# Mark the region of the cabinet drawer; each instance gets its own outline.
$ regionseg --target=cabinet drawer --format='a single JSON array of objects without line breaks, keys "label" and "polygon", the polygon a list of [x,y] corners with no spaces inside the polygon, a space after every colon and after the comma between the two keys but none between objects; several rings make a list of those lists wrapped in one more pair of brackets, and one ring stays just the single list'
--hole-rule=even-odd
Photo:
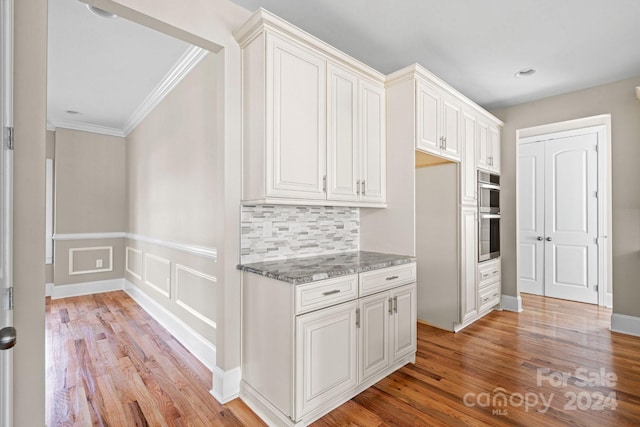
[{"label": "cabinet drawer", "polygon": [[358,286],[358,275],[352,275],[319,281],[297,286],[295,290],[295,300],[296,314],[299,314],[326,307],[353,299],[357,298]]},{"label": "cabinet drawer", "polygon": [[497,282],[479,291],[479,312],[485,311],[500,303],[500,284],[501,283]]},{"label": "cabinet drawer", "polygon": [[479,288],[483,288],[495,282],[500,281],[501,275],[501,268],[500,259],[495,261],[490,261],[479,264],[478,269],[478,278]]},{"label": "cabinet drawer", "polygon": [[366,272],[360,274],[359,287],[360,296],[363,296],[386,290],[401,285],[416,282],[416,263],[410,263]]}]

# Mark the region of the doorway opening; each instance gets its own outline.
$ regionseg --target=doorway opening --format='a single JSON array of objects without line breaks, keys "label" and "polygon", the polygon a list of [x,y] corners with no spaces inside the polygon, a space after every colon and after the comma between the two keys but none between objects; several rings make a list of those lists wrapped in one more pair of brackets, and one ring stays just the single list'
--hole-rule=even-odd
[{"label": "doorway opening", "polygon": [[518,290],[522,292],[612,307],[611,266],[611,218],[610,114],[517,130],[518,156]]}]

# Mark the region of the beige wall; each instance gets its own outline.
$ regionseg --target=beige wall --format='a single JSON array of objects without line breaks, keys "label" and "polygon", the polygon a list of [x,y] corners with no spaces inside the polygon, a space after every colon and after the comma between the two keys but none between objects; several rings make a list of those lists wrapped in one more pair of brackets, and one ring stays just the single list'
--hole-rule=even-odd
[{"label": "beige wall", "polygon": [[612,196],[613,258],[613,312],[640,317],[640,288],[637,284],[640,276],[640,192],[636,186],[640,181],[640,102],[635,96],[634,88],[640,84],[640,77],[613,83],[491,112],[506,123],[502,133],[501,165],[502,173],[502,267],[503,294],[517,296],[517,212],[516,189],[517,163],[516,130],[529,127],[603,114],[611,114],[612,124],[612,178],[613,192]]},{"label": "beige wall", "polygon": [[209,54],[202,61],[127,137],[126,161],[127,167],[127,195],[129,206],[128,223],[129,232],[155,238],[206,246],[213,246],[215,225],[220,219],[216,218],[215,205],[220,202],[219,187],[216,183],[215,153],[217,140],[215,118],[216,81],[215,54]]},{"label": "beige wall", "polygon": [[14,426],[44,426],[45,326],[44,247],[45,225],[45,162],[46,132],[46,90],[47,26],[47,2],[43,0],[14,0],[14,127],[15,131],[14,180],[13,274],[15,295],[14,323],[18,332],[18,341],[14,350]]},{"label": "beige wall", "polygon": [[[54,234],[121,232],[126,231],[125,163],[125,139],[123,138],[60,128],[55,131],[55,185]],[[60,285],[123,278],[124,238],[114,239],[86,240],[55,240],[54,247],[53,284]],[[86,250],[90,247],[110,247],[115,261],[109,267],[103,250]],[[101,261],[104,267],[97,267],[96,261]],[[69,262],[73,254],[73,263]],[[92,270],[88,264],[94,265]],[[92,271],[102,269],[107,271]]]},{"label": "beige wall", "polygon": [[[126,163],[129,233],[163,241],[214,248],[220,245],[220,229],[224,224],[217,207],[224,204],[216,151],[219,143],[216,126],[216,54],[210,53],[184,79],[127,137],[126,152]],[[125,278],[193,328],[214,345],[215,333],[218,267],[213,259],[145,242],[128,239],[126,248],[128,261],[125,270]]]},{"label": "beige wall", "polygon": [[55,234],[109,232],[123,232],[126,227],[125,166],[125,138],[58,128],[56,132],[55,155],[55,185],[56,189],[55,202]]}]

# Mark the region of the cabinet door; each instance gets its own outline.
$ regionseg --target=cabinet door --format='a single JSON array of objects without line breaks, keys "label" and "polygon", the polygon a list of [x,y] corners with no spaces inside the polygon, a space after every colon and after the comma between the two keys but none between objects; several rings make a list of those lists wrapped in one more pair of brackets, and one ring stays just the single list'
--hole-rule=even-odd
[{"label": "cabinet door", "polygon": [[477,206],[477,179],[475,154],[476,150],[475,144],[476,138],[476,121],[473,115],[463,112],[462,133],[461,137],[462,143],[462,160],[460,165],[462,177],[460,181],[461,185],[461,203],[464,205]]},{"label": "cabinet door", "polygon": [[477,168],[487,170],[491,170],[490,163],[490,153],[491,149],[490,144],[489,128],[488,124],[480,120],[477,120],[477,138],[476,142],[477,152]]},{"label": "cabinet door", "polygon": [[357,386],[357,344],[356,311],[359,303],[353,301],[296,317],[295,412],[296,420],[346,391]]},{"label": "cabinet door", "polygon": [[357,201],[359,193],[359,160],[357,114],[358,96],[358,77],[353,73],[332,64],[328,64],[328,84],[327,111],[328,115],[327,156],[327,200],[344,200]]},{"label": "cabinet door", "polygon": [[440,95],[437,90],[423,83],[417,83],[417,132],[416,149],[435,154],[440,155],[440,138],[441,134],[440,127],[441,120],[440,113]]},{"label": "cabinet door", "polygon": [[393,314],[391,322],[392,337],[391,341],[392,345],[391,354],[391,358],[392,362],[400,358],[415,352],[417,347],[417,319],[416,296],[416,284],[412,283],[389,291],[393,305]]},{"label": "cabinet door", "polygon": [[460,302],[460,315],[459,322],[464,323],[472,320],[477,317],[478,311],[478,285],[476,272],[477,258],[477,236],[476,225],[477,223],[476,208],[463,208],[461,216],[461,241],[462,255],[461,259]]},{"label": "cabinet door", "polygon": [[382,370],[388,366],[390,362],[389,358],[390,344],[389,335],[390,331],[389,326],[389,321],[393,313],[391,309],[389,292],[384,292],[360,299],[360,323],[359,346],[360,355],[359,372],[359,383],[361,383]]},{"label": "cabinet door", "polygon": [[365,81],[361,81],[360,88],[360,106],[361,166],[361,179],[360,200],[368,202],[377,202],[382,203],[386,202],[386,146],[385,123],[385,102],[384,87]]},{"label": "cabinet door", "polygon": [[267,196],[276,197],[314,199],[326,199],[323,182],[326,169],[325,159],[326,151],[326,61],[320,56],[300,46],[269,35],[267,39],[267,91],[270,95],[267,99],[267,107],[266,190]]},{"label": "cabinet door", "polygon": [[492,171],[499,174],[500,172],[500,129],[495,126],[490,126],[489,129],[490,151],[490,166]]},{"label": "cabinet door", "polygon": [[452,160],[460,161],[460,151],[461,145],[460,130],[462,119],[462,114],[460,105],[453,99],[447,96],[443,96],[441,105],[442,109],[442,136],[444,140],[442,143],[442,155]]}]

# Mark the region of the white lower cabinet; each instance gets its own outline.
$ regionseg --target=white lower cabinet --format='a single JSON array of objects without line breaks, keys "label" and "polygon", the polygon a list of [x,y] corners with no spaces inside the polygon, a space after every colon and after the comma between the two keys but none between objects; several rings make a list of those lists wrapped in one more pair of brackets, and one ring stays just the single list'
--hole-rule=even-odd
[{"label": "white lower cabinet", "polygon": [[[243,273],[243,374],[240,397],[269,425],[286,426],[307,425],[406,364],[415,361],[417,335],[415,265],[414,263],[297,286],[251,273]],[[362,297],[350,293],[355,280],[375,288],[376,292]],[[301,301],[306,295],[313,295],[313,312]],[[400,275],[408,266],[413,275]],[[350,301],[341,300],[341,293]]]},{"label": "white lower cabinet", "polygon": [[359,307],[360,322],[359,343],[360,355],[359,376],[360,382],[366,381],[385,369],[404,356],[415,353],[417,337],[416,308],[416,284],[412,283],[386,292],[381,292],[361,299]]}]

